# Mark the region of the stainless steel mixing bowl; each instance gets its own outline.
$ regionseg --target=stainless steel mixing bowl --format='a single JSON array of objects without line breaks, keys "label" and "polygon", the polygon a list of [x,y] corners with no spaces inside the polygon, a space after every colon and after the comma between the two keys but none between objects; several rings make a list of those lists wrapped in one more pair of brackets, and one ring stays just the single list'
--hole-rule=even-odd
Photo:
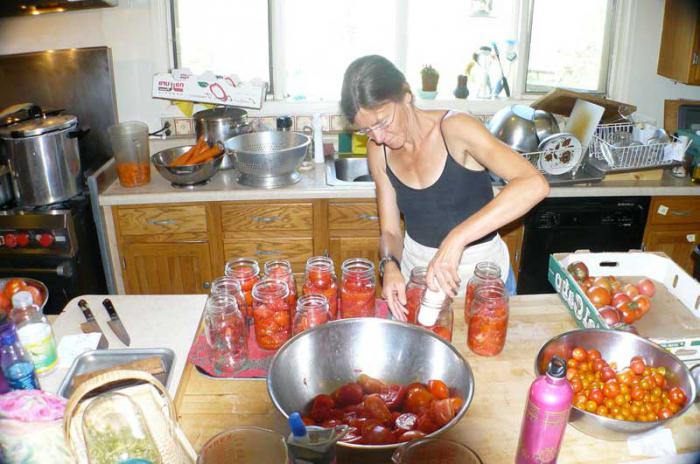
[{"label": "stainless steel mixing bowl", "polygon": [[515,150],[522,153],[536,152],[539,142],[536,131],[534,119],[535,115],[535,110],[529,106],[521,105],[512,105],[504,108],[495,113],[489,123],[489,130],[494,136],[508,145]]},{"label": "stainless steel mixing bowl", "polygon": [[644,432],[663,425],[685,413],[693,404],[696,393],[695,383],[686,365],[676,357],[661,347],[646,339],[628,332],[602,329],[579,329],[556,336],[544,344],[537,355],[535,363],[535,371],[540,375],[544,373],[552,356],[556,354],[566,359],[570,357],[574,347],[581,346],[587,349],[595,348],[600,351],[603,358],[610,363],[614,362],[621,368],[629,365],[631,358],[638,355],[643,357],[646,363],[654,367],[664,366],[667,372],[666,378],[669,388],[677,386],[684,390],[688,400],[685,406],[671,418],[652,422],[641,422],[618,420],[604,417],[573,407],[568,421],[576,428],[594,437],[606,440],[626,440],[629,436]]},{"label": "stainless steel mixing bowl", "polygon": [[158,171],[166,180],[170,181],[173,187],[184,188],[188,188],[206,184],[220,168],[224,155],[223,153],[218,156],[203,163],[192,165],[174,167],[170,165],[176,158],[189,150],[193,145],[187,145],[163,150],[151,156],[151,161]]},{"label": "stainless steel mixing bowl", "polygon": [[536,110],[533,118],[536,132],[539,143],[540,143],[548,137],[552,135],[560,132],[558,122],[552,113],[542,110]]},{"label": "stainless steel mixing bowl", "polygon": [[254,187],[273,188],[294,184],[302,178],[297,170],[303,161],[307,148],[311,140],[309,136],[300,133],[280,131],[262,131],[238,135],[229,139],[225,142],[226,150],[234,156],[236,168],[241,172],[237,182]]},{"label": "stainless steel mixing bowl", "polygon": [[[331,392],[343,384],[356,380],[361,373],[392,383],[409,384],[417,381],[426,382],[431,379],[442,379],[452,390],[452,394],[464,398],[464,405],[453,419],[441,429],[427,436],[435,436],[455,425],[465,413],[471,403],[474,391],[474,378],[468,363],[454,347],[430,331],[395,321],[376,318],[354,318],[330,322],[301,333],[290,340],[275,354],[268,371],[267,386],[270,398],[279,411],[286,417],[294,411],[306,411],[312,399],[318,394]],[[402,444],[384,445],[359,445],[340,442],[340,446],[359,449],[392,449]]]}]

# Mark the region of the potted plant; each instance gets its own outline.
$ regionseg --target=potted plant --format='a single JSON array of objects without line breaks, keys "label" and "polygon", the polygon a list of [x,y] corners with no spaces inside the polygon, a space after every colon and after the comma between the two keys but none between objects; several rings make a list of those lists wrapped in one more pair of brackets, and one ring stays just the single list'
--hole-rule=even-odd
[{"label": "potted plant", "polygon": [[431,65],[426,65],[421,69],[422,89],[425,92],[436,92],[439,79],[439,75],[438,71],[434,69]]}]

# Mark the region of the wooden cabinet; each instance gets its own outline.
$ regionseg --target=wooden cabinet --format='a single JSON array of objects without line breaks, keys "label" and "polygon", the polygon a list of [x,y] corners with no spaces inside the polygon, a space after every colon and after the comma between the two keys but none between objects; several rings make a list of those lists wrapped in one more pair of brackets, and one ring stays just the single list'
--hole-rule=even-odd
[{"label": "wooden cabinet", "polygon": [[[523,219],[519,219],[499,229],[499,234],[508,247],[511,267],[513,270],[516,280],[519,275],[519,267],[524,230]],[[507,279],[507,276],[503,276],[504,280]]]},{"label": "wooden cabinet", "polygon": [[660,49],[657,70],[658,74],[683,83],[694,85],[700,85],[700,3],[696,0],[666,0]]},{"label": "wooden cabinet", "polygon": [[692,275],[694,263],[692,257],[693,247],[700,242],[700,197],[654,197],[651,202],[643,241],[644,249],[648,251],[658,251],[663,252],[679,265]]}]

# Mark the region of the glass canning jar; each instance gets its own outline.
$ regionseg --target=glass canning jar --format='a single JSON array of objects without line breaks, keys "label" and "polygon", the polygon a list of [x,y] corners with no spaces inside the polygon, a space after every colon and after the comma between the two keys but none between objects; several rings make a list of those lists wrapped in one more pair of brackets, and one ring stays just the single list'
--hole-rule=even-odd
[{"label": "glass canning jar", "polygon": [[293,336],[310,328],[327,323],[331,319],[330,316],[328,301],[325,296],[316,294],[301,296],[297,301],[295,314],[293,324]]},{"label": "glass canning jar", "polygon": [[225,275],[234,278],[238,283],[245,297],[245,315],[249,320],[252,316],[252,288],[260,279],[259,275],[260,269],[257,260],[250,258],[237,258],[227,261],[225,268]]},{"label": "glass canning jar", "polygon": [[291,322],[288,300],[289,291],[286,283],[278,280],[266,278],[256,283],[253,288],[253,316],[256,341],[261,348],[269,350],[275,350],[282,346],[286,340],[290,338]]},{"label": "glass canning jar", "polygon": [[416,324],[418,310],[427,287],[426,279],[427,271],[427,267],[421,266],[416,266],[411,271],[410,279],[406,287],[406,307],[408,311],[407,318],[407,323]]},{"label": "glass canning jar", "polygon": [[474,353],[485,356],[494,356],[500,353],[505,345],[509,313],[508,298],[504,287],[496,284],[484,284],[476,288],[470,311],[470,317],[468,323],[468,329],[467,342],[469,347]]},{"label": "glass canning jar", "polygon": [[362,258],[351,258],[344,261],[341,267],[342,271],[342,275],[340,299],[340,317],[344,319],[355,317],[375,317],[375,298],[376,286],[374,264],[369,260]]},{"label": "glass canning jar", "polygon": [[464,313],[465,321],[469,320],[470,309],[474,296],[475,289],[479,286],[486,283],[491,283],[505,287],[501,277],[501,268],[493,262],[485,261],[476,264],[473,276],[469,280],[466,288]]},{"label": "glass canning jar", "polygon": [[212,295],[230,295],[235,298],[239,309],[245,320],[246,306],[246,299],[245,295],[241,289],[238,280],[232,277],[226,276],[222,276],[215,279],[211,282],[210,293]]},{"label": "glass canning jar", "polygon": [[290,262],[286,260],[272,260],[264,263],[263,269],[263,273],[265,277],[283,281],[287,284],[289,292],[288,301],[291,313],[290,316],[293,316],[296,307],[297,295],[297,289],[295,276],[294,276]]},{"label": "glass canning jar", "polygon": [[205,304],[204,317],[205,336],[215,358],[214,365],[221,370],[238,369],[245,361],[247,357],[247,349],[248,327],[233,295],[220,293],[209,296]]},{"label": "glass canning jar", "polygon": [[303,295],[316,294],[320,294],[326,297],[328,301],[330,314],[332,319],[336,319],[338,316],[337,307],[338,309],[338,284],[334,269],[334,264],[331,258],[323,256],[316,256],[308,259],[306,264],[305,273],[305,280],[303,290]]},{"label": "glass canning jar", "polygon": [[433,332],[444,339],[451,342],[453,329],[453,311],[451,305],[452,299],[445,294],[442,290],[433,291],[426,287],[417,312],[416,319],[416,324]]}]

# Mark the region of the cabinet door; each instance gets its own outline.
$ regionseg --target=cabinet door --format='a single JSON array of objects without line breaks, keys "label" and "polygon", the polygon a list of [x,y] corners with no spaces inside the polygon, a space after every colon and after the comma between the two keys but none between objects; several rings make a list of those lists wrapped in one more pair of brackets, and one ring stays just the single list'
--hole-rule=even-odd
[{"label": "cabinet door", "polygon": [[208,243],[133,243],[125,244],[122,251],[126,294],[184,294],[207,293],[211,279],[211,265]]},{"label": "cabinet door", "polygon": [[690,274],[692,275],[693,267],[692,249],[697,244],[700,239],[700,225],[681,227],[654,226],[647,229],[644,241],[645,251],[657,251],[664,252],[675,262]]},{"label": "cabinet door", "polygon": [[[508,248],[511,266],[517,281],[519,273],[519,268],[523,235],[524,228],[522,220],[519,220],[502,227],[498,232]],[[504,280],[507,279],[507,275],[503,275]]]}]

